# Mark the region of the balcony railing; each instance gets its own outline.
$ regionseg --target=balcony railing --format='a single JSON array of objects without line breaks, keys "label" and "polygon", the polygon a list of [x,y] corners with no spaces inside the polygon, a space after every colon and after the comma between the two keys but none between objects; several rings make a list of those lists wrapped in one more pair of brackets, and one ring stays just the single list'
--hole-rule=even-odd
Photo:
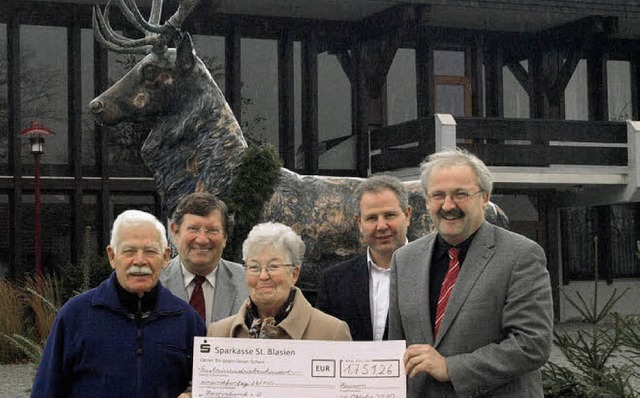
[{"label": "balcony railing", "polygon": [[628,166],[627,129],[625,122],[598,122],[528,119],[466,118],[453,118],[448,115],[438,115],[433,118],[421,119],[378,129],[371,132],[371,165],[372,173],[394,170],[407,167],[416,167],[427,155],[436,151],[438,147],[450,147],[455,146],[464,148],[477,155],[490,166],[543,167],[554,165],[617,166]]},{"label": "balcony railing", "polygon": [[640,201],[640,121],[616,122],[480,118],[454,118],[450,115],[438,114],[432,118],[416,120],[371,131],[370,141],[370,165],[372,173],[392,173],[404,179],[416,179],[420,176],[418,166],[430,154],[446,148],[462,147],[477,155],[490,167],[497,185],[504,187],[533,189],[580,188],[572,204],[592,205]]}]

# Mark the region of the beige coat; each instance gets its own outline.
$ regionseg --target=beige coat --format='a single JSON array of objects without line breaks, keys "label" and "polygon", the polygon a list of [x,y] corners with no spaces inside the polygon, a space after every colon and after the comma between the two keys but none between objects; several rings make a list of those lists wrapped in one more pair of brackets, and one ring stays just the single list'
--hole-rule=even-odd
[{"label": "beige coat", "polygon": [[[278,324],[279,328],[285,332],[291,339],[300,340],[327,340],[350,341],[351,337],[348,325],[340,320],[312,307],[298,288],[294,287],[296,293],[291,311],[287,317]],[[238,313],[213,323],[209,326],[207,335],[211,337],[230,337],[249,338],[249,332],[244,320],[249,299],[246,299]]]}]

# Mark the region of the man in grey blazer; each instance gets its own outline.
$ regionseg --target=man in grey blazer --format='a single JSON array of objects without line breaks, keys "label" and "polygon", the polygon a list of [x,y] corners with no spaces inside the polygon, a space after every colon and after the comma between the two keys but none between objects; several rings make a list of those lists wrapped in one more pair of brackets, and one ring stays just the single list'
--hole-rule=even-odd
[{"label": "man in grey blazer", "polygon": [[[194,193],[184,197],[179,203],[174,212],[171,224],[171,229],[178,252],[178,256],[172,259],[161,275],[160,282],[175,295],[193,304],[192,295],[201,288],[204,305],[202,309],[206,325],[234,314],[238,311],[244,300],[248,297],[244,270],[241,265],[221,258],[228,237],[233,227],[233,218],[229,215],[226,204],[214,195],[207,193]],[[202,279],[201,285],[197,287],[196,280]]]},{"label": "man in grey blazer", "polygon": [[406,245],[395,252],[391,266],[389,339],[405,339],[408,347],[403,356],[408,377],[408,397],[451,397],[466,396],[515,397],[543,397],[540,369],[548,359],[552,339],[553,309],[550,282],[543,249],[531,240],[488,223],[484,220],[484,208],[488,203],[492,188],[492,175],[481,160],[465,151],[450,150],[430,155],[422,166],[421,181],[431,219],[437,231]]}]

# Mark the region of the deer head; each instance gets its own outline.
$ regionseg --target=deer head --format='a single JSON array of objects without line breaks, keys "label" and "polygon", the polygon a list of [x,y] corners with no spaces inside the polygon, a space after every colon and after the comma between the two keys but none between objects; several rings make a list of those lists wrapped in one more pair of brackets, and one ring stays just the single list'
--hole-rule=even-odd
[{"label": "deer head", "polygon": [[[185,91],[178,89],[180,74],[184,74],[192,70],[197,61],[189,35],[181,32],[181,25],[197,5],[200,0],[180,0],[178,10],[163,25],[159,24],[163,0],[153,0],[149,20],[145,20],[133,0],[115,0],[126,19],[135,27],[144,33],[145,37],[137,39],[126,38],[113,30],[109,22],[109,17],[113,0],[109,0],[102,13],[98,5],[94,6],[93,15],[94,35],[99,43],[110,51],[129,54],[148,54],[132,70],[105,92],[90,103],[90,111],[97,123],[111,125],[116,124],[124,120],[133,121],[141,121],[156,115],[169,112],[169,105],[176,93]],[[167,46],[177,40],[177,48],[173,49]]]}]

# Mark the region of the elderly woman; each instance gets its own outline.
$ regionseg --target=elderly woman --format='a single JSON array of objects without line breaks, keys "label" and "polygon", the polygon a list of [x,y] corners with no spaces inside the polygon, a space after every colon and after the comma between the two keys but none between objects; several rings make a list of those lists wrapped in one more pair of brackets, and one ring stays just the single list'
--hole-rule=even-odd
[{"label": "elderly woman", "polygon": [[298,288],[294,286],[300,274],[302,260],[305,250],[305,245],[301,238],[288,226],[278,223],[269,222],[256,225],[250,232],[242,247],[249,297],[244,303],[237,314],[211,324],[208,330],[208,336],[221,337],[320,340],[351,340],[349,329],[347,324],[312,307]]}]

